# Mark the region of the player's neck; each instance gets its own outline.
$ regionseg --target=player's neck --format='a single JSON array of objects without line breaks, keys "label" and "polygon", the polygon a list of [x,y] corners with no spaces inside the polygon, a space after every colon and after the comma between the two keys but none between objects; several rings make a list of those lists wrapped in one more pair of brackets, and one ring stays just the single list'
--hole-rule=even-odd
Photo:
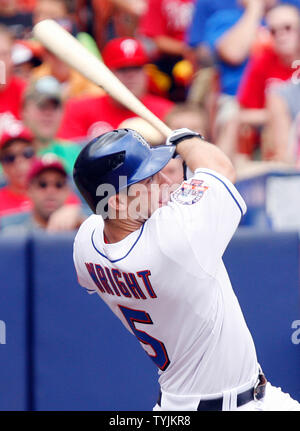
[{"label": "player's neck", "polygon": [[118,219],[106,219],[104,225],[104,230],[103,232],[106,243],[116,243],[120,241],[126,237],[133,232],[140,229],[142,222],[136,220],[126,219],[122,220]]}]

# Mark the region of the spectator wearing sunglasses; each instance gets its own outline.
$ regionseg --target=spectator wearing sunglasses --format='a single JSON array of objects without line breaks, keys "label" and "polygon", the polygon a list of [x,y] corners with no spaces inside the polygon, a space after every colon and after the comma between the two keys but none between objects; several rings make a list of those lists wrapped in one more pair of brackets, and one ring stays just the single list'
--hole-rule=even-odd
[{"label": "spectator wearing sunglasses", "polygon": [[[57,159],[45,157],[43,158],[35,158],[27,175],[26,183],[27,185],[27,193],[32,205],[31,211],[18,215],[7,216],[1,219],[1,233],[18,233],[22,232],[27,233],[38,230],[53,230],[51,226],[52,225],[51,218],[61,210],[65,211],[65,204],[70,194],[70,189],[68,181],[68,176],[64,165]],[[76,218],[74,216],[71,224],[69,219],[59,230],[72,230],[78,228],[84,219],[78,211]]]},{"label": "spectator wearing sunglasses", "polygon": [[[266,95],[271,88],[276,84],[288,81],[295,72],[293,65],[294,61],[300,59],[300,9],[292,5],[284,4],[276,6],[269,11],[266,16],[266,23],[270,33],[272,44],[264,48],[260,54],[252,58],[247,67],[238,92],[238,99],[241,109],[239,115],[239,119],[240,125],[247,124],[256,128],[259,132],[263,129],[264,133],[258,143],[261,147],[259,150],[259,157],[268,160],[272,146],[268,138],[268,131],[265,127],[268,120],[268,112],[266,108]],[[249,157],[253,156],[254,148],[249,148],[245,150]]]},{"label": "spectator wearing sunglasses", "polygon": [[[5,131],[2,135],[0,142],[0,162],[2,167],[5,180],[5,185],[0,188],[0,225],[2,225],[3,219],[7,216],[16,215],[21,221],[25,213],[31,212],[32,204],[27,188],[27,176],[36,157],[36,153],[33,143],[33,134],[20,123],[16,123],[13,129]],[[64,207],[52,215],[48,228],[57,231],[72,228],[76,222],[82,209],[80,201],[76,195],[72,192],[68,194]],[[56,156],[51,154],[43,157],[48,157],[48,160],[57,160]]]},{"label": "spectator wearing sunglasses", "polygon": [[0,143],[0,159],[6,184],[4,187],[0,188],[0,217],[10,214],[29,211],[31,207],[31,203],[26,191],[26,179],[35,153],[32,142],[33,137],[30,131],[21,127],[21,125],[15,125],[14,131],[9,132],[7,131],[3,133]]}]

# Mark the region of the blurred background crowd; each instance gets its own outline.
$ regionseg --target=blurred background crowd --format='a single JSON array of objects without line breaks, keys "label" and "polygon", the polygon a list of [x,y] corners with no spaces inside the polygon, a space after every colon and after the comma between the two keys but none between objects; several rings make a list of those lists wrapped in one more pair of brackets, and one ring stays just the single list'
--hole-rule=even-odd
[{"label": "blurred background crowd", "polygon": [[[188,127],[199,132],[226,152],[236,167],[239,179],[275,168],[300,170],[300,0],[0,0],[0,229],[2,233],[43,229],[61,231],[76,229],[89,213],[72,183],[72,169],[80,149],[93,137],[119,127],[131,127],[141,132],[151,143],[164,142],[162,136],[134,114],[113,100],[100,88],[91,83],[38,43],[32,35],[33,25],[48,17],[57,21],[109,67],[115,74],[147,107],[172,128]],[[175,174],[169,166],[170,175]]]}]

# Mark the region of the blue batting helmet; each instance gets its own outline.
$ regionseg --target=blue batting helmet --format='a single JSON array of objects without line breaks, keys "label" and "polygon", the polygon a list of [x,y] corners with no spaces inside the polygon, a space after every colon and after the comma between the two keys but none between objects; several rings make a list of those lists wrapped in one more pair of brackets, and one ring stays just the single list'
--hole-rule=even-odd
[{"label": "blue batting helmet", "polygon": [[[151,148],[150,146],[140,134],[133,130],[129,129],[118,129],[101,135],[90,142],[82,149],[75,162],[73,174],[75,183],[83,197],[93,212],[97,213],[96,209],[98,204],[104,197],[97,192],[98,187],[105,184],[111,186],[107,190],[105,198],[108,199],[111,195],[116,194],[122,189],[126,188],[155,174],[163,168],[169,161],[172,157],[175,151],[175,146],[159,146]],[[120,177],[126,178],[120,185]]]}]

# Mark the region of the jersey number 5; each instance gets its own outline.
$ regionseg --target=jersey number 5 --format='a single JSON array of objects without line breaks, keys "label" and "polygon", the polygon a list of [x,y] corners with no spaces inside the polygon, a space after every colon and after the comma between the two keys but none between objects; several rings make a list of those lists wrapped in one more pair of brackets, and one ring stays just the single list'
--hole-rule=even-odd
[{"label": "jersey number 5", "polygon": [[163,371],[165,371],[170,363],[167,352],[163,343],[160,341],[152,337],[144,331],[138,330],[135,326],[135,321],[144,324],[154,324],[149,314],[144,311],[132,309],[118,305],[121,311],[133,332],[139,341],[146,345],[150,345],[154,351],[155,355],[148,354],[157,366]]}]

